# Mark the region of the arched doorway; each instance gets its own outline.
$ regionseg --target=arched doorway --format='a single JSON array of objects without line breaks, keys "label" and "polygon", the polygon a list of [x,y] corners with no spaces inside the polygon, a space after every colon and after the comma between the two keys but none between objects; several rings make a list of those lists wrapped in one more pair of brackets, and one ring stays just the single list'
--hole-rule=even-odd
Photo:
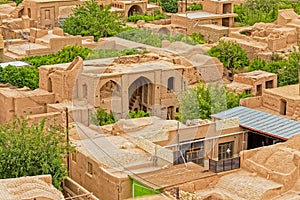
[{"label": "arched doorway", "polygon": [[142,110],[146,112],[149,112],[150,110],[151,105],[152,107],[154,95],[153,94],[153,85],[150,80],[144,77],[140,77],[131,84],[128,91],[129,103],[129,110],[131,111],[135,111]]},{"label": "arched doorway", "polygon": [[119,97],[120,95],[120,86],[115,82],[111,80],[107,82],[100,88],[100,107],[104,109],[110,110],[112,109],[111,106],[114,99],[114,97]]},{"label": "arched doorway", "polygon": [[128,12],[128,17],[134,15],[135,14],[142,15],[143,13],[143,11],[141,7],[137,5],[133,5],[132,8],[131,6]]}]

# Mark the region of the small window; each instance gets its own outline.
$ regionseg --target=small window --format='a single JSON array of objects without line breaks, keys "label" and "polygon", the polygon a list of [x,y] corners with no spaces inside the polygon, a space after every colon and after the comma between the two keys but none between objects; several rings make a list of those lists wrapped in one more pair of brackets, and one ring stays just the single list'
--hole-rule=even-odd
[{"label": "small window", "polygon": [[233,142],[222,143],[218,145],[218,160],[222,160],[232,158],[233,156],[234,146],[234,142],[232,141]]},{"label": "small window", "polygon": [[213,21],[212,24],[217,25],[218,25],[218,22],[217,21]]},{"label": "small window", "polygon": [[174,90],[174,77],[170,77],[168,80],[168,91]]},{"label": "small window", "polygon": [[76,152],[75,152],[71,154],[72,161],[77,162],[77,157]]},{"label": "small window", "polygon": [[85,83],[82,87],[82,90],[83,98],[86,98],[87,96],[87,86]]},{"label": "small window", "polygon": [[50,19],[50,10],[45,10],[45,19]]},{"label": "small window", "polygon": [[88,162],[88,167],[87,172],[92,175],[93,173],[93,167],[92,163]]}]

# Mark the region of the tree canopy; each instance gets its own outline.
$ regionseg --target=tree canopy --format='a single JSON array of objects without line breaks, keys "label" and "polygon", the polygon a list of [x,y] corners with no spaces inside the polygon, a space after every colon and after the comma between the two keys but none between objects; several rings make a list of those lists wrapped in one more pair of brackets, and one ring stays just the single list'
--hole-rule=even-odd
[{"label": "tree canopy", "polygon": [[294,52],[290,54],[287,58],[284,59],[279,57],[278,55],[273,56],[273,60],[269,61],[268,63],[258,58],[254,59],[251,63],[248,68],[248,71],[261,70],[277,74],[278,81],[278,85],[281,86],[293,84],[297,84],[298,82],[298,71],[300,60],[300,52],[294,51]]},{"label": "tree canopy", "polygon": [[159,4],[164,12],[175,13],[178,11],[178,3],[177,5],[178,0],[159,0]]},{"label": "tree canopy", "polygon": [[122,27],[124,23],[123,18],[121,14],[117,12],[110,12],[111,5],[106,6],[102,7],[99,6],[96,0],[88,0],[90,1],[85,1],[83,5],[78,6],[73,9],[73,12],[70,17],[66,19],[63,23],[62,27],[64,32],[68,33],[72,35],[93,36],[95,41],[98,41],[99,38],[112,36],[122,31]]},{"label": "tree canopy", "polygon": [[237,5],[234,6],[234,12],[238,14],[238,15],[235,19],[235,21],[240,23],[243,25],[252,25],[258,22],[262,22],[269,23],[275,21],[277,18],[278,10],[281,9],[288,9],[292,8],[294,9],[296,13],[300,14],[300,6],[299,2],[295,1],[287,0],[246,0],[243,4]]},{"label": "tree canopy", "polygon": [[69,145],[66,144],[65,140],[66,136],[64,131],[59,127],[51,124],[49,128],[45,126],[45,120],[43,120],[38,124],[29,125],[27,121],[21,118],[19,118],[14,120],[11,124],[8,123],[0,126],[0,178],[15,178],[23,176],[30,176],[46,174],[51,174],[53,183],[55,187],[60,189],[62,180],[67,176],[66,164],[63,162],[63,158],[67,156],[67,152],[71,149]]},{"label": "tree canopy", "polygon": [[220,40],[218,45],[213,47],[208,51],[207,50],[207,54],[211,56],[216,57],[222,62],[225,67],[233,72],[238,69],[241,69],[249,65],[249,59],[248,59],[246,51],[241,48],[240,45],[234,42],[230,41],[226,41]]},{"label": "tree canopy", "polygon": [[252,95],[244,93],[236,93],[227,91],[225,87],[218,84],[212,84],[198,83],[197,87],[191,88],[181,93],[179,98],[180,108],[180,115],[181,121],[185,123],[189,119],[210,119],[210,115],[216,113],[238,106],[240,99],[252,96]]}]

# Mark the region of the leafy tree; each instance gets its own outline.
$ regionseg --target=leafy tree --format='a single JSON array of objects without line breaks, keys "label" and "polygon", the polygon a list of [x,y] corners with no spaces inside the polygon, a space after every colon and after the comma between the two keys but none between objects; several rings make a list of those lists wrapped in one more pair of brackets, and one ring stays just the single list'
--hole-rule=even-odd
[{"label": "leafy tree", "polygon": [[139,20],[145,20],[143,21],[148,22],[161,19],[165,19],[167,17],[164,14],[160,13],[160,11],[156,12],[154,12],[154,15],[149,15],[146,13],[142,15],[137,14],[133,14],[133,15],[128,17],[126,20],[128,22],[132,22],[136,23]]},{"label": "leafy tree", "polygon": [[135,112],[137,111],[130,111],[129,114],[130,118],[136,118],[149,117],[150,115],[150,113],[148,112],[142,111],[144,110],[138,110],[140,111]]},{"label": "leafy tree", "polygon": [[89,1],[85,1],[83,5],[78,6],[73,10],[73,14],[68,18],[64,21],[62,27],[65,32],[72,35],[93,36],[95,41],[98,41],[99,38],[112,36],[122,31],[123,22],[123,18],[121,14],[117,12],[110,12],[111,5],[105,6],[101,8],[96,0],[91,0]]},{"label": "leafy tree", "polygon": [[191,119],[209,119],[211,114],[217,113],[237,106],[239,105],[239,99],[249,97],[253,95],[243,93],[239,94],[232,92],[228,92],[225,87],[218,84],[213,84],[207,85],[204,83],[198,83],[197,87],[191,88],[181,93],[179,98],[180,106],[180,116],[176,116],[176,119],[181,119],[182,122],[186,122],[186,120]]},{"label": "leafy tree", "polygon": [[298,71],[300,60],[300,52],[293,51],[295,52],[292,53],[285,59],[280,58],[277,54],[275,54],[273,59],[268,63],[260,59],[254,59],[251,63],[248,68],[248,71],[258,70],[258,69],[269,72],[277,74],[278,80],[278,85],[281,86],[287,85],[294,84],[298,83]]},{"label": "leafy tree", "polygon": [[161,9],[165,12],[173,13],[177,13],[178,11],[178,3],[177,5],[178,0],[159,0],[159,5],[163,8]]},{"label": "leafy tree", "polygon": [[29,125],[27,121],[21,118],[17,118],[11,123],[0,125],[0,178],[14,178],[24,176],[30,176],[46,174],[51,174],[52,176],[53,185],[61,190],[61,182],[67,175],[66,165],[63,160],[67,155],[71,148],[65,141],[66,136],[64,131],[58,126],[54,125],[50,125],[50,127],[45,127],[45,120],[43,120],[38,124]]},{"label": "leafy tree", "polygon": [[24,86],[28,87],[32,89],[38,88],[39,84],[39,72],[37,67],[31,66],[19,67],[18,69],[16,66],[8,65],[8,66],[0,70],[0,82],[3,83],[9,83],[15,86],[20,87],[24,87]]},{"label": "leafy tree", "polygon": [[[157,47],[161,47],[162,40],[168,40],[171,42],[179,41],[184,42],[188,44],[194,45],[198,44],[197,41],[197,40],[193,40],[191,37],[187,37],[183,34],[179,34],[172,36],[169,34],[153,34],[151,30],[135,29],[131,29],[131,30],[124,32],[118,34],[117,36],[121,38],[137,42],[153,46]],[[198,41],[203,42],[199,40],[198,40]]]},{"label": "leafy tree", "polygon": [[112,111],[109,112],[111,113],[107,113],[104,109],[100,108],[96,111],[95,115],[92,116],[92,122],[97,125],[103,126],[104,125],[112,124],[116,122],[116,120]]},{"label": "leafy tree", "polygon": [[246,51],[243,50],[240,46],[240,45],[234,42],[230,41],[223,41],[221,40],[218,45],[213,47],[208,51],[207,50],[207,54],[211,56],[216,57],[222,62],[225,67],[233,72],[238,69],[241,69],[249,65],[249,59],[248,59]]},{"label": "leafy tree", "polygon": [[83,46],[74,45],[72,46],[66,46],[61,50],[54,54],[52,54],[41,56],[32,56],[23,58],[22,60],[31,63],[31,65],[36,66],[34,67],[39,67],[43,65],[51,65],[55,64],[72,62],[76,56],[79,56],[83,58],[84,59],[90,54],[91,50],[87,48],[81,47]]},{"label": "leafy tree", "polygon": [[193,11],[202,10],[203,7],[202,4],[194,2],[193,3],[189,5],[187,10],[189,11]]},{"label": "leafy tree", "polygon": [[203,38],[203,35],[202,35],[198,33],[193,33],[189,36],[198,44],[205,44],[206,43]]},{"label": "leafy tree", "polygon": [[280,9],[285,9],[292,8],[294,9],[296,13],[300,14],[300,6],[299,2],[287,0],[246,0],[244,4],[234,6],[234,12],[238,14],[238,15],[235,19],[235,21],[240,23],[243,25],[252,25],[258,22],[262,22],[269,23],[275,21],[277,18],[279,8]]},{"label": "leafy tree", "polygon": [[256,58],[252,60],[248,68],[247,69],[248,71],[261,70],[265,67],[266,63],[265,61],[260,58]]},{"label": "leafy tree", "polygon": [[134,48],[130,49],[126,49],[119,51],[121,50],[111,49],[103,49],[95,50],[91,51],[91,52],[87,58],[89,60],[94,59],[105,58],[114,57],[125,56],[129,55],[142,54],[148,52],[145,50],[141,50]]}]

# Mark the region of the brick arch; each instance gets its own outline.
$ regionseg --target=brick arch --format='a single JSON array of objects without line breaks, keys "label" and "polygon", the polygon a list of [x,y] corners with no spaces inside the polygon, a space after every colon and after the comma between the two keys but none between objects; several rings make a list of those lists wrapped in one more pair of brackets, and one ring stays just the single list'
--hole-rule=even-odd
[{"label": "brick arch", "polygon": [[132,5],[129,9],[127,15],[128,17],[133,15],[134,14],[139,14],[139,15],[143,14],[143,9],[138,5]]}]

